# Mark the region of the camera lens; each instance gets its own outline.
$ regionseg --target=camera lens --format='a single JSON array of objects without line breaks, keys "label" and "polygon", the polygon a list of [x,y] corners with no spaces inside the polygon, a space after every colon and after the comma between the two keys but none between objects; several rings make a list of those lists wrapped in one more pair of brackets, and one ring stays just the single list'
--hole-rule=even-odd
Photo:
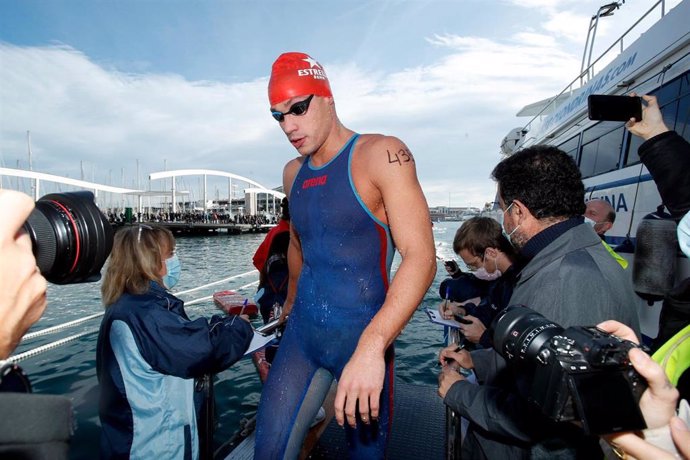
[{"label": "camera lens", "polygon": [[54,284],[67,284],[100,280],[100,271],[112,248],[113,238],[113,231],[111,226],[94,202],[94,196],[91,192],[80,191],[45,195],[36,202],[35,207],[23,227],[30,236],[37,265],[46,279]]},{"label": "camera lens", "polygon": [[533,361],[545,343],[554,336],[562,332],[563,328],[530,309],[520,305],[513,305],[508,307],[496,317],[493,324],[494,332],[494,349],[508,361],[518,360],[522,361]]}]

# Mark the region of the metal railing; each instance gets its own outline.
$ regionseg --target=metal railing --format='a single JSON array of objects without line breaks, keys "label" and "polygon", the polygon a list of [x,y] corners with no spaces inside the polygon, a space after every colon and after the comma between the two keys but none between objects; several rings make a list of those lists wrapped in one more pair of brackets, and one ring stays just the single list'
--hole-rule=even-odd
[{"label": "metal railing", "polygon": [[[588,43],[585,44],[585,55],[587,52],[587,47],[590,46],[590,58],[587,67],[581,70],[580,74],[576,77],[559,93],[535,115],[530,120],[523,128],[524,133],[529,132],[533,123],[543,116],[556,108],[555,105],[562,101],[561,95],[570,94],[574,91],[586,85],[595,76],[595,66],[599,63],[615,48],[620,47],[617,51],[617,55],[622,53],[625,49],[624,43],[626,38],[645,19],[659,7],[661,11],[661,18],[666,15],[665,0],[659,0],[645,13],[614,42],[591,63],[591,52],[594,41],[590,42],[588,33]],[[584,55],[583,57],[583,68],[584,66]],[[579,87],[576,87],[579,81]]]},{"label": "metal railing", "polygon": [[[21,361],[67,344],[86,336],[94,334],[98,332],[99,328],[94,328],[81,332],[11,356],[4,360],[0,360],[0,365],[9,362],[17,363]],[[74,320],[26,334],[21,341],[22,343],[36,338],[54,334],[99,318],[103,316],[105,312],[99,312]],[[241,278],[251,275],[258,275],[258,270],[251,270],[244,273],[232,276],[200,286],[190,289],[173,293],[177,296],[186,294],[210,287],[223,284]],[[214,296],[210,295],[191,300],[185,302],[185,306],[193,305],[211,300]],[[232,288],[238,291],[242,291],[258,284],[259,280],[254,280],[256,281]]]}]

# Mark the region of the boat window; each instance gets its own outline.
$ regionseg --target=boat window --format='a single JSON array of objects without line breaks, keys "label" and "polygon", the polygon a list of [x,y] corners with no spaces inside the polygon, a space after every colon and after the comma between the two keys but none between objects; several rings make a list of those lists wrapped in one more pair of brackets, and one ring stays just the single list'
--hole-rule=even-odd
[{"label": "boat window", "polygon": [[583,146],[580,161],[580,169],[584,178],[614,170],[618,168],[624,132],[624,127],[622,123],[618,122],[602,122],[583,132]]},{"label": "boat window", "polygon": [[[627,166],[638,164],[640,160],[638,152],[639,148],[644,141],[643,139],[638,136],[628,134],[630,139],[627,158],[625,164]],[[677,124],[678,101],[674,101],[661,107],[664,122],[670,129],[674,129]],[[678,122],[680,122],[679,118]]]},{"label": "boat window", "polygon": [[628,145],[629,145],[627,158],[624,166],[629,166],[639,164],[641,160],[638,153],[639,146],[643,143],[643,139],[638,136],[635,136],[628,133],[629,138],[630,137]]},{"label": "boat window", "polygon": [[679,134],[686,140],[690,143],[690,91],[689,94],[682,97],[679,101],[676,121],[674,129]]},{"label": "boat window", "polygon": [[[665,123],[669,128],[673,129],[690,142],[690,108],[690,84],[688,81],[690,74],[686,73],[685,75],[675,80],[669,84],[652,93],[660,103],[663,117]],[[625,164],[627,166],[638,164],[640,161],[638,150],[643,141],[639,136],[631,136],[629,144],[628,154]],[[678,99],[678,93],[682,95]]]},{"label": "boat window", "polygon": [[654,91],[652,94],[655,95],[660,106],[663,107],[672,102],[677,100],[680,90],[681,83],[681,79],[677,78]]},{"label": "boat window", "polygon": [[558,148],[565,152],[574,159],[577,164],[578,158],[577,156],[579,144],[579,134],[566,141],[559,145],[558,144]]}]

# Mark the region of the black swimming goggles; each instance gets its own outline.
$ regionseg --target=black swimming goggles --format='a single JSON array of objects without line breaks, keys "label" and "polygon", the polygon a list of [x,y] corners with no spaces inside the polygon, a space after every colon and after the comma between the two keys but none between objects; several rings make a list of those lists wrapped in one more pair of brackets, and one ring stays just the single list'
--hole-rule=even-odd
[{"label": "black swimming goggles", "polygon": [[274,119],[282,123],[284,120],[286,115],[294,115],[299,116],[304,115],[307,111],[309,107],[311,101],[314,96],[313,94],[304,100],[294,103],[287,112],[283,112],[272,110],[271,109],[271,113]]}]

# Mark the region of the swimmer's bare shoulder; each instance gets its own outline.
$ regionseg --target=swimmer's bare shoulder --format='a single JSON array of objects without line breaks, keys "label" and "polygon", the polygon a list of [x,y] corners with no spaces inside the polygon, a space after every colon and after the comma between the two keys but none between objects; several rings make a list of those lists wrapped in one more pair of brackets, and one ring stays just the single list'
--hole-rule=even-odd
[{"label": "swimmer's bare shoulder", "polygon": [[301,157],[301,156],[293,159],[288,162],[285,166],[283,172],[283,186],[284,192],[289,198],[291,187],[298,172],[300,168],[304,162],[306,157]]},{"label": "swimmer's bare shoulder", "polygon": [[362,141],[358,145],[353,158],[352,167],[353,179],[357,190],[369,210],[384,223],[389,224],[392,217],[406,214],[398,211],[409,206],[419,207],[427,213],[426,219],[428,224],[428,208],[416,174],[415,159],[407,146],[397,137],[372,134],[362,135]]},{"label": "swimmer's bare shoulder", "polygon": [[365,134],[360,136],[361,141],[357,144],[361,159],[366,163],[368,167],[385,168],[402,168],[415,167],[415,161],[412,153],[405,143],[396,137],[377,134]]}]

